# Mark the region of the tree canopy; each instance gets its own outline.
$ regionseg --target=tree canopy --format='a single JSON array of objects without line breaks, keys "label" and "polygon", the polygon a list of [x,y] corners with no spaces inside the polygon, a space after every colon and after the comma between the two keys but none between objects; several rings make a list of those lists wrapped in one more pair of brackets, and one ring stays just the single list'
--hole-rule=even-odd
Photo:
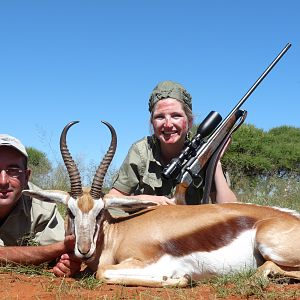
[{"label": "tree canopy", "polygon": [[[240,176],[255,176],[259,175],[268,176],[276,175],[280,177],[300,174],[300,128],[288,126],[282,126],[273,128],[267,131],[257,128],[253,125],[249,124],[244,124],[233,134],[231,143],[222,159],[223,166],[233,174]],[[194,125],[192,132],[196,132],[198,126]]]},{"label": "tree canopy", "polygon": [[285,126],[276,127],[268,131],[264,131],[248,124],[243,124],[240,129],[235,132],[232,138],[232,142],[229,148],[223,158],[223,163],[230,171],[249,176],[264,175],[275,175],[282,176],[296,174],[300,174],[300,128]]},{"label": "tree canopy", "polygon": [[39,184],[42,179],[41,177],[43,177],[49,173],[52,169],[52,167],[51,163],[44,152],[42,152],[32,147],[28,147],[26,148],[28,155],[28,167],[33,170],[32,171],[32,177],[31,179],[34,183]]}]

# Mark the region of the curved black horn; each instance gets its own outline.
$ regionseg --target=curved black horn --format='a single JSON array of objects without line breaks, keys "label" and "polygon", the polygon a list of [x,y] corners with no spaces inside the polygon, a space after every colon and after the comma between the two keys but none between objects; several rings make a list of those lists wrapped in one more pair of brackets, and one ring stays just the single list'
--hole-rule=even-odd
[{"label": "curved black horn", "polygon": [[68,149],[66,141],[66,136],[68,131],[71,126],[79,122],[80,121],[73,121],[66,125],[63,130],[61,134],[60,141],[60,149],[63,160],[67,169],[70,180],[71,187],[71,191],[70,193],[72,197],[77,197],[82,195],[83,194],[80,174],[76,165]]},{"label": "curved black horn", "polygon": [[105,176],[108,168],[113,158],[116,151],[117,143],[117,136],[115,130],[112,125],[105,121],[100,121],[108,127],[111,133],[111,142],[109,148],[101,162],[97,170],[93,180],[91,188],[90,193],[94,200],[95,199],[99,199],[102,195],[102,187],[104,179]]}]

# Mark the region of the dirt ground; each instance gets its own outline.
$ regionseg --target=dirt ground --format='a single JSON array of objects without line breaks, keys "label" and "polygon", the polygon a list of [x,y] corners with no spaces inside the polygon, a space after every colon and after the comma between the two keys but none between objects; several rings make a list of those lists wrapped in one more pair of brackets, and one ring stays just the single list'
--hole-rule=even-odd
[{"label": "dirt ground", "polygon": [[80,285],[78,280],[74,279],[57,278],[53,277],[37,275],[24,275],[11,272],[9,273],[0,273],[0,299],[46,299],[58,299],[60,300],[71,299],[75,300],[80,299],[137,299],[142,300],[177,299],[195,299],[199,300],[204,299],[224,299],[228,300],[247,299],[300,299],[300,284],[273,284],[267,287],[263,295],[253,297],[248,295],[244,297],[231,295],[224,298],[218,297],[212,287],[207,285],[203,285],[190,288],[179,289],[175,288],[157,288],[127,287],[114,285],[100,284],[91,288]]}]

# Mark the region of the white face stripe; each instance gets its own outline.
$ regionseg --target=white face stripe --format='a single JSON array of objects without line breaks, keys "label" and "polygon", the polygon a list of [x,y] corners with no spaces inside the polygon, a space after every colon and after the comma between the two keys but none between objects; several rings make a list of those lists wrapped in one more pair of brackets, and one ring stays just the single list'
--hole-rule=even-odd
[{"label": "white face stripe", "polygon": [[80,258],[89,258],[94,252],[96,248],[96,243],[99,231],[99,227],[97,223],[97,217],[102,209],[104,208],[104,204],[101,199],[97,200],[93,200],[93,206],[90,211],[83,213],[78,206],[78,202],[75,198],[71,198],[68,202],[68,207],[75,218],[73,220],[76,239],[76,243],[74,251],[76,256]]}]

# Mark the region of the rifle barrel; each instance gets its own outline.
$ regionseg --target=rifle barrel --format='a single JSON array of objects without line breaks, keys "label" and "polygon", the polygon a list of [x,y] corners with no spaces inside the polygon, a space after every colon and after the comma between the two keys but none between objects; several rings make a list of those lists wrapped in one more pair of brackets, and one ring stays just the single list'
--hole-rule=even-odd
[{"label": "rifle barrel", "polygon": [[[242,98],[232,110],[228,115],[217,127],[209,137],[207,141],[203,144],[200,144],[198,149],[196,155],[192,156],[184,165],[181,170],[181,178],[179,181],[187,183],[189,185],[192,181],[193,174],[198,174],[203,166],[198,161],[201,153],[206,153],[205,160],[208,161],[207,159],[210,152],[213,153],[216,149],[216,143],[223,140],[232,127],[234,125],[230,125],[235,118],[241,118],[238,113],[239,109],[256,88],[268,74],[277,63],[292,45],[289,42],[267,68]],[[215,142],[215,145],[212,144]]]},{"label": "rifle barrel", "polygon": [[288,50],[291,46],[291,43],[287,43],[287,44],[283,49],[277,56],[273,61],[251,87],[238,103],[233,109],[229,115],[228,114],[228,118],[230,116],[241,107],[241,106],[253,92],[256,88],[268,74],[282,57]]}]

